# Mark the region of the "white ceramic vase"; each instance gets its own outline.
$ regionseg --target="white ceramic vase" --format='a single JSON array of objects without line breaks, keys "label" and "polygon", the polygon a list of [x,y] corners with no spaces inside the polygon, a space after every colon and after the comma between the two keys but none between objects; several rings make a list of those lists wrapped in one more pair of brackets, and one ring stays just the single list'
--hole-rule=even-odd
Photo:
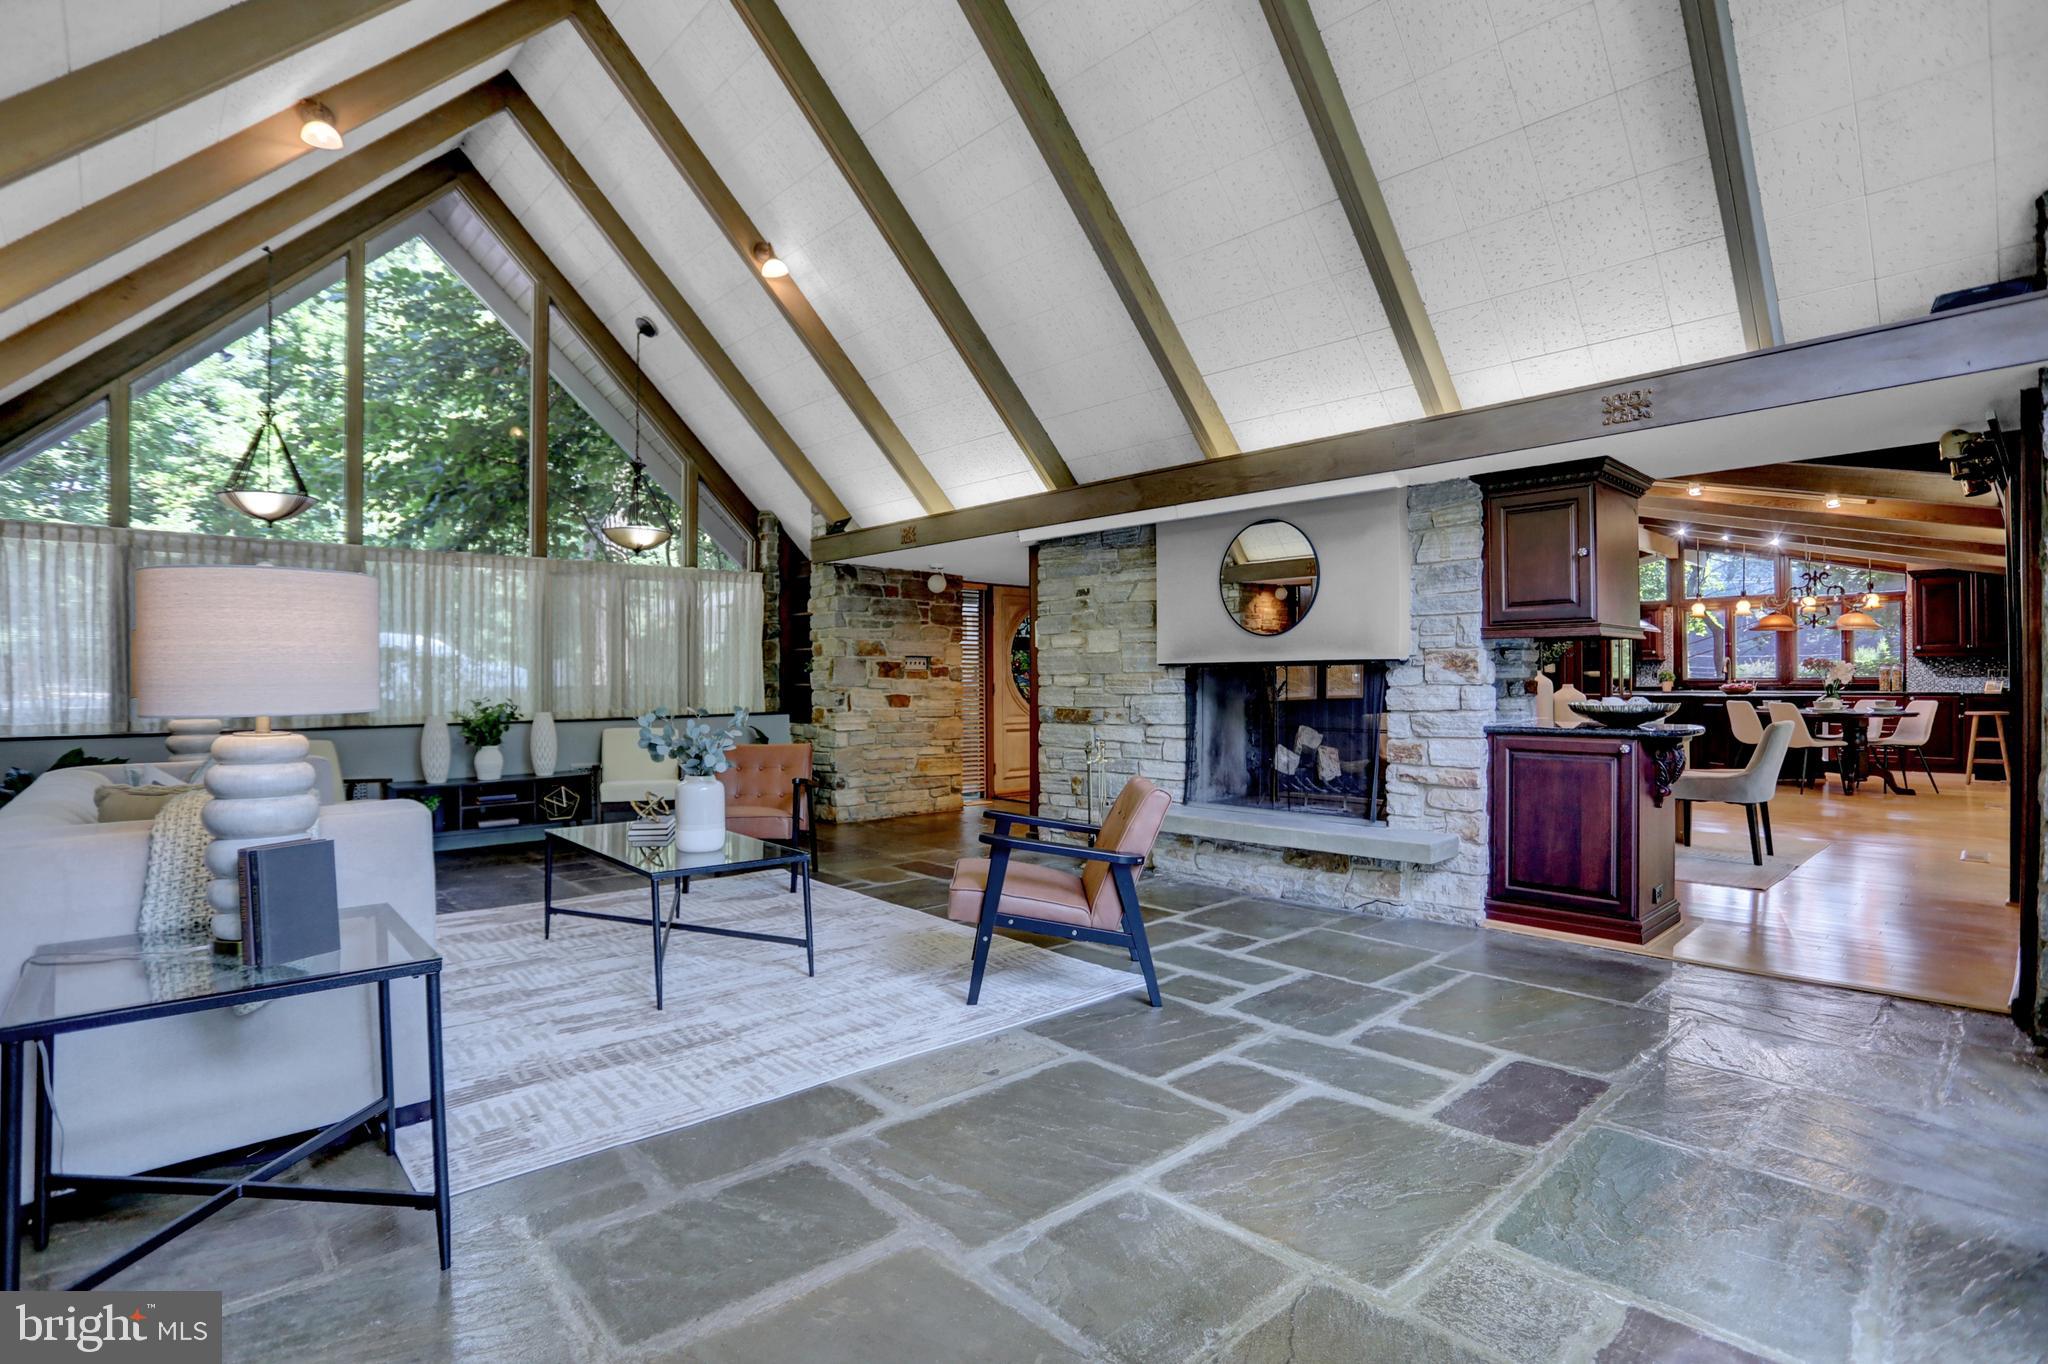
[{"label": "white ceramic vase", "polygon": [[496,744],[478,748],[474,757],[474,768],[476,777],[481,781],[496,781],[503,773],[503,751]]},{"label": "white ceramic vase", "polygon": [[429,715],[422,726],[419,745],[419,757],[423,780],[431,785],[447,781],[451,759],[451,743],[446,717],[435,712]]},{"label": "white ceramic vase", "polygon": [[558,742],[554,718],[547,712],[538,712],[533,716],[529,737],[529,754],[531,770],[537,776],[547,777],[553,774],[558,758]]},{"label": "white ceramic vase", "polygon": [[725,836],[725,788],[716,776],[686,776],[678,782],[675,814],[677,820],[676,845],[680,851],[707,852],[722,849]]}]

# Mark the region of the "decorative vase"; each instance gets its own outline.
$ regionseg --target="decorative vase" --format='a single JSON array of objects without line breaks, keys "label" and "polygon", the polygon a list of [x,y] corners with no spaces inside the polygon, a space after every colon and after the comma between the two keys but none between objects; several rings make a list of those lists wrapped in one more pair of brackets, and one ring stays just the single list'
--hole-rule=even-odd
[{"label": "decorative vase", "polygon": [[451,759],[451,742],[446,718],[438,712],[427,717],[422,727],[419,744],[419,758],[423,780],[431,785],[447,781]]},{"label": "decorative vase", "polygon": [[501,748],[496,745],[489,745],[477,749],[474,758],[474,769],[476,778],[481,781],[496,781],[503,773],[503,756]]},{"label": "decorative vase", "polygon": [[716,776],[691,776],[683,777],[678,784],[675,814],[677,822],[676,845],[681,851],[700,852],[717,851],[723,847],[725,836],[725,788]]},{"label": "decorative vase", "polygon": [[558,757],[558,742],[554,717],[548,712],[537,712],[532,719],[529,737],[529,754],[531,771],[538,776],[546,777],[553,775]]}]

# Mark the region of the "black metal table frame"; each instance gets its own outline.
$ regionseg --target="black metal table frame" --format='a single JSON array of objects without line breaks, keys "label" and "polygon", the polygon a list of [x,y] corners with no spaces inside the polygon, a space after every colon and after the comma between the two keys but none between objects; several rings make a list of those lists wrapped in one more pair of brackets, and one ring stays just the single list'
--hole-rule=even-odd
[{"label": "black metal table frame", "polygon": [[[669,934],[672,930],[805,947],[808,976],[815,976],[814,932],[809,853],[795,847],[763,858],[691,868],[659,871],[624,860],[568,838],[571,847],[649,879],[650,919],[554,905],[552,891],[557,833],[550,829],[544,845],[544,939],[551,938],[551,921],[554,916],[569,916],[651,926],[656,1010],[664,1009],[664,963]],[[805,929],[802,938],[689,923],[678,918],[681,900],[692,877],[711,877],[788,867],[794,892],[801,883]],[[661,885],[665,879],[677,882],[668,917],[662,916]],[[770,849],[786,846],[769,843]]]},{"label": "black metal table frame", "polygon": [[[208,1196],[205,1201],[66,1287],[73,1291],[93,1288],[243,1198],[431,1209],[435,1213],[441,1270],[451,1269],[452,1252],[440,992],[439,957],[356,970],[331,976],[277,982],[226,993],[140,1005],[20,1025],[0,1034],[0,1122],[6,1123],[0,1172],[10,1204],[0,1232],[0,1291],[19,1290],[21,1217],[17,1205],[22,1175],[24,1047],[37,1043],[35,1142],[32,1219],[36,1249],[48,1248],[51,1186],[58,1183],[78,1190]],[[239,1178],[223,1179],[147,1174],[121,1176],[78,1174],[50,1169],[55,1040],[58,1035],[375,983],[377,990],[381,1092],[379,1098],[274,1156]],[[414,976],[422,978],[425,992],[435,1188],[426,1193],[364,1188],[275,1184],[274,1179],[372,1121],[379,1121],[386,1151],[395,1157],[396,1106],[391,1037],[390,981]]]}]

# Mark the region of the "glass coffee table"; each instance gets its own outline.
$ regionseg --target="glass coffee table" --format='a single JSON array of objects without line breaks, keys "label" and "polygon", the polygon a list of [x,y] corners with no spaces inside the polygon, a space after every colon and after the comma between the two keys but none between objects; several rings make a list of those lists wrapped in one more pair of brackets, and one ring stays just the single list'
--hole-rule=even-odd
[{"label": "glass coffee table", "polygon": [[[210,942],[147,942],[132,935],[41,945],[28,958],[0,1015],[0,1185],[14,1198],[22,1183],[25,1098],[34,1095],[33,1222],[36,1247],[48,1247],[51,1189],[189,1195],[205,1200],[158,1231],[66,1287],[90,1289],[244,1197],[430,1209],[436,1214],[441,1270],[452,1264],[440,996],[441,957],[397,912],[382,904],[342,909],[339,951],[261,968],[246,966],[238,956],[216,953]],[[132,1023],[360,986],[375,986],[382,1090],[378,1098],[235,1178],[84,1174],[52,1170],[54,1068],[59,1036]],[[394,1152],[397,1109],[393,1079],[390,982],[419,977],[425,990],[435,1188],[427,1192],[282,1184],[276,1178],[367,1124],[375,1123],[388,1153]],[[0,1291],[19,1290],[21,1220],[0,1216]],[[35,1082],[24,1084],[29,1049],[38,1063]],[[145,1095],[136,1120],[147,1121]]]},{"label": "glass coffee table", "polygon": [[[806,950],[807,974],[815,976],[814,939],[809,855],[801,849],[728,832],[720,849],[706,852],[684,852],[672,842],[649,845],[630,842],[627,821],[548,829],[544,850],[544,937],[551,937],[552,917],[567,916],[649,925],[651,931],[656,1009],[664,1008],[663,969],[669,932],[679,931],[800,946]],[[787,869],[791,894],[801,890],[804,925],[803,937],[740,930],[686,922],[679,918],[681,899],[692,878]],[[648,879],[650,899],[649,918],[555,905],[552,894],[555,858],[558,842]],[[674,884],[668,915],[662,913],[662,883]]]}]

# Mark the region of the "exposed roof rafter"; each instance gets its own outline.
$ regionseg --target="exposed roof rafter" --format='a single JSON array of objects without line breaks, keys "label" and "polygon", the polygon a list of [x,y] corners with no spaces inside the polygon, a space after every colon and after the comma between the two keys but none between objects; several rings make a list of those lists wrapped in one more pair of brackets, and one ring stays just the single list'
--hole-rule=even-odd
[{"label": "exposed roof rafter", "polygon": [[764,238],[673,110],[655,82],[594,0],[578,0],[571,14],[577,30],[675,168],[710,213],[890,463],[928,514],[951,510],[951,502],[860,373],[792,278],[764,279],[754,264],[753,249]]},{"label": "exposed roof rafter", "polygon": [[849,185],[1045,486],[1049,488],[1074,487],[1075,479],[1053,441],[844,110],[773,0],[733,0],[734,6]]},{"label": "exposed roof rafter", "polygon": [[[1968,546],[1906,537],[1864,537],[1814,534],[1782,537],[1779,546],[1770,545],[1770,533],[1749,527],[1723,526],[1714,522],[1678,522],[1668,518],[1646,518],[1642,525],[1673,536],[1689,553],[1726,546],[1759,550],[1772,553],[1812,550],[1868,559],[1992,569],[2004,563],[2001,553],[1973,552]],[[1680,539],[1675,532],[1682,527],[1689,532]]]},{"label": "exposed roof rafter", "polygon": [[1781,344],[1784,336],[1766,235],[1761,197],[1743,101],[1731,18],[1726,0],[1679,0],[1746,346],[1755,350]]},{"label": "exposed roof rafter", "polygon": [[[136,243],[313,151],[299,139],[300,119],[294,106],[230,135],[180,161],[141,178],[0,248],[0,309],[7,308]],[[342,132],[353,130],[508,50],[567,15],[572,0],[509,0],[313,97],[331,109]]]},{"label": "exposed roof rafter", "polygon": [[773,454],[828,522],[844,521],[849,514],[845,506],[688,302],[529,96],[514,83],[507,96],[507,110],[539,154],[574,197],[661,312],[665,314]]},{"label": "exposed roof rafter", "polygon": [[[1653,494],[1640,500],[1643,514],[1683,519],[1691,517],[1702,523],[1783,531],[1795,534],[1803,530],[1826,534],[1830,528],[1842,533],[1884,534],[1902,532],[1935,541],[1999,545],[2004,543],[2003,519],[1993,508],[1989,520],[1978,518],[1962,524],[1915,519],[1895,511],[1890,515],[1865,515],[1844,511],[1830,511],[1808,504],[1804,507],[1772,506],[1706,497],[1660,497]],[[1953,508],[1976,516],[1978,508]]]},{"label": "exposed roof rafter", "polygon": [[1206,459],[1239,454],[1238,444],[1114,206],[1004,0],[959,0],[960,6],[1123,303]]},{"label": "exposed roof rafter", "polygon": [[1262,7],[1386,315],[1424,412],[1431,415],[1458,410],[1460,405],[1448,369],[1385,200],[1321,34],[1310,0],[1262,0]]},{"label": "exposed roof rafter", "polygon": [[401,0],[245,0],[195,22],[0,101],[0,187],[169,113],[396,6]]},{"label": "exposed roof rafter", "polygon": [[5,387],[123,325],[136,314],[186,288],[454,138],[503,107],[506,83],[498,78],[475,86],[389,134],[343,155],[325,168],[61,309],[0,340],[0,387]]}]

